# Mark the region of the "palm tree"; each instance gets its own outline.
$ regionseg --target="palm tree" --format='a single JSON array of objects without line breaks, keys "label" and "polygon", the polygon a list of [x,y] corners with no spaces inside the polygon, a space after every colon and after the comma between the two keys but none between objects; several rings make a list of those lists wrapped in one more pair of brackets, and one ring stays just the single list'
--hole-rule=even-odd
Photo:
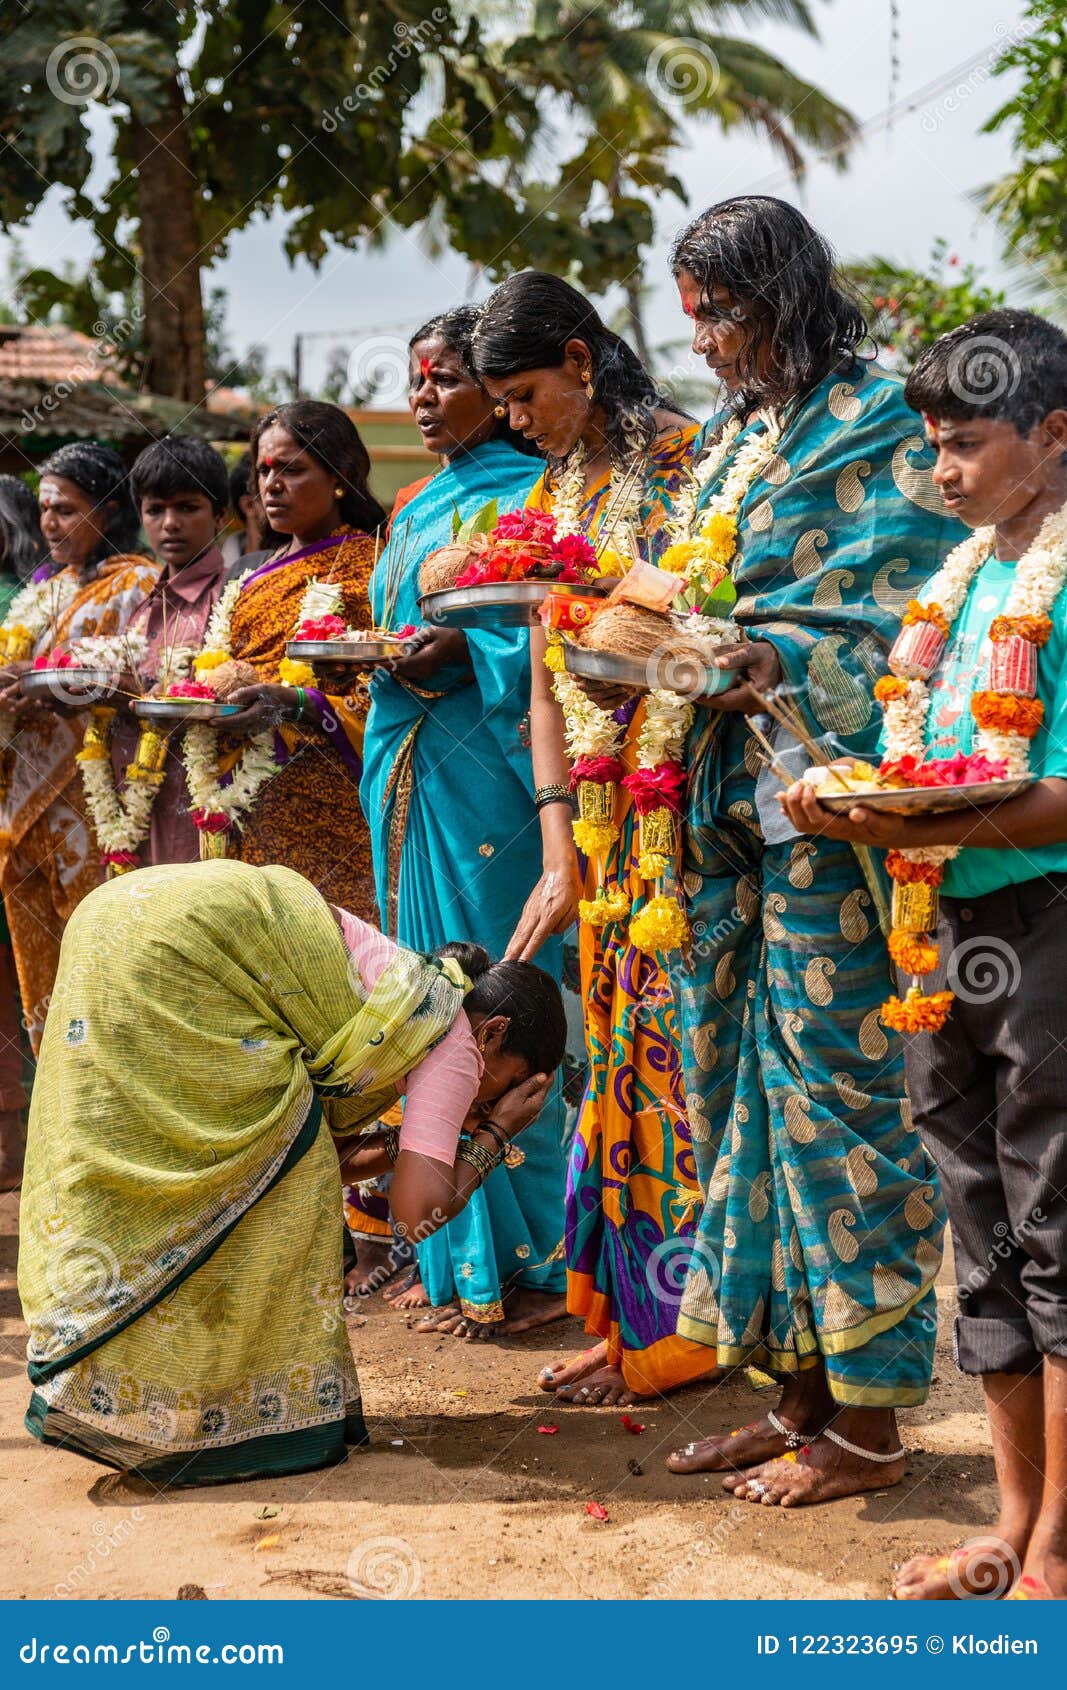
[{"label": "palm tree", "polygon": [[552,253],[551,224],[558,225],[561,266],[594,293],[616,281],[625,290],[631,334],[642,357],[649,355],[641,314],[642,252],[653,236],[653,201],[667,192],[684,201],[686,192],[671,166],[671,152],[685,141],[684,122],[710,120],[725,132],[746,128],[764,138],[798,182],[803,177],[807,148],[823,150],[842,168],[858,125],[851,113],[769,51],[720,28],[725,20],[785,22],[813,37],[818,32],[807,0],[526,0],[479,0],[466,9],[478,15],[487,59],[515,93],[501,108],[503,123],[511,125],[515,141],[507,181],[538,224],[537,236],[516,243],[510,230],[506,253],[513,264],[516,244]]}]

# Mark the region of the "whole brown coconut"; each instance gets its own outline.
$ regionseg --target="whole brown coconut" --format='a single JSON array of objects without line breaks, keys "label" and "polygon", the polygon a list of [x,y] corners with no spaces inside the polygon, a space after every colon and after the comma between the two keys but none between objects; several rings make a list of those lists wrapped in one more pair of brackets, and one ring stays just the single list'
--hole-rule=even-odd
[{"label": "whole brown coconut", "polygon": [[647,688],[668,688],[690,698],[703,691],[707,670],[707,657],[696,643],[688,639],[669,617],[638,606],[622,603],[602,611],[574,636],[584,648],[610,652],[636,659],[645,665]]},{"label": "whole brown coconut", "polygon": [[420,570],[420,589],[423,594],[445,591],[453,587],[457,578],[476,560],[485,549],[485,535],[476,535],[472,541],[447,545],[429,554],[422,564]]}]

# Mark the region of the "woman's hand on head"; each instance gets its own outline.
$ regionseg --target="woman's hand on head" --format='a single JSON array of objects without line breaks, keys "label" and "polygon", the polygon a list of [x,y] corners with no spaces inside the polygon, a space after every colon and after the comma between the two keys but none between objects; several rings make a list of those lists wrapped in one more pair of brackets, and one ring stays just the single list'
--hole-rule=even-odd
[{"label": "woman's hand on head", "polygon": [[[541,1112],[553,1080],[552,1074],[538,1073],[513,1086],[493,1105],[490,1117],[510,1141],[534,1121]],[[476,1125],[471,1129],[477,1131]]]}]

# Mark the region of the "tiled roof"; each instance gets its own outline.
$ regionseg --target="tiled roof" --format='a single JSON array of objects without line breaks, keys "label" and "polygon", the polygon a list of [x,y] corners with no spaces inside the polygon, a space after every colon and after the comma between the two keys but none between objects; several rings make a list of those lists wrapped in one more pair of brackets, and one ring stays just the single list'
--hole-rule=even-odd
[{"label": "tiled roof", "polygon": [[115,379],[117,372],[113,349],[104,342],[62,325],[37,325],[27,326],[0,324],[0,380],[28,380],[46,382],[65,382]]}]

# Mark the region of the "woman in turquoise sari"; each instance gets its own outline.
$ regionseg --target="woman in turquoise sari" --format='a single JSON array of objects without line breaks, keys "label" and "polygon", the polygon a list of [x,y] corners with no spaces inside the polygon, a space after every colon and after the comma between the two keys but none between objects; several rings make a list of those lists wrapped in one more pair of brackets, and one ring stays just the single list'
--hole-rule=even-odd
[{"label": "woman in turquoise sari", "polygon": [[[674,1472],[728,1472],[727,1487],[747,1500],[794,1506],[895,1484],[905,1473],[895,1409],[925,1401],[930,1386],[944,1217],[933,1166],[911,1123],[899,1037],[881,1027],[878,1008],[892,986],[883,935],[885,892],[869,854],[826,839],[800,838],[775,800],[780,787],[746,727],[768,693],[780,687],[813,739],[834,754],[877,758],[878,718],[872,695],[903,605],[954,539],[929,473],[930,457],[898,381],[855,355],[866,325],[837,283],[830,248],[795,209],[775,199],[742,198],[711,208],[680,237],[672,259],[683,306],[695,322],[694,345],[725,385],[729,408],[708,425],[695,465],[701,488],[692,534],[728,544],[745,641],[718,663],[735,677],[691,733],[685,875],[695,939],[690,968],[678,977],[691,1126],[706,1203],[679,1319],[679,1333],[709,1346],[723,1367],[753,1361],[785,1381],[778,1409],[727,1437],[705,1438],[669,1458]],[[811,754],[769,721],[778,764],[803,769]]]},{"label": "woman in turquoise sari", "polygon": [[[452,937],[476,938],[502,957],[527,890],[540,871],[540,840],[529,744],[529,636],[523,629],[488,632],[422,628],[410,643],[408,657],[372,678],[361,796],[371,833],[375,877],[383,928],[402,943],[425,951]],[[562,1261],[565,1110],[562,1079],[557,1078],[540,1119],[524,1136],[522,1165],[499,1168],[459,1218],[417,1247],[422,1286],[432,1310],[416,1329],[478,1339],[539,1324],[564,1314],[565,1270]],[[521,507],[543,467],[540,459],[518,451],[468,367],[469,340],[477,312],[462,306],[420,328],[411,343],[411,406],[426,443],[445,458],[444,467],[394,514],[390,541],[371,579],[374,622],[394,627],[419,624],[419,570],[425,556],[451,539],[454,514],[466,519],[494,499],[501,513]],[[557,981],[562,973],[562,944],[558,940],[538,960]]]}]

